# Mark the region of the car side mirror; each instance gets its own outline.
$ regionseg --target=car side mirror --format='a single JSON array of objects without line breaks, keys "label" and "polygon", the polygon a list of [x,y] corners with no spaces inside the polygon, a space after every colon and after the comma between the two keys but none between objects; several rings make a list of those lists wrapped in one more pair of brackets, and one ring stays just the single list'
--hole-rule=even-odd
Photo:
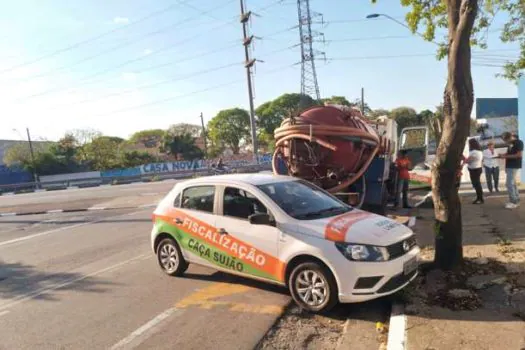
[{"label": "car side mirror", "polygon": [[253,214],[248,217],[250,224],[257,225],[263,225],[274,226],[275,222],[273,218],[268,214],[264,213],[255,213],[257,214]]}]

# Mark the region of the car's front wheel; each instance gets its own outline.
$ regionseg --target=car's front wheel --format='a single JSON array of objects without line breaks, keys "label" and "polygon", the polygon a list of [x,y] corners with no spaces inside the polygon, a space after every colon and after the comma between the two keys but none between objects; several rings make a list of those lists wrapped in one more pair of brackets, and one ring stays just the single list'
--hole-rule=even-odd
[{"label": "car's front wheel", "polygon": [[326,312],[333,308],[338,302],[336,281],[331,273],[327,268],[316,262],[306,262],[298,265],[293,269],[288,282],[290,292],[295,302],[302,308],[312,312]]},{"label": "car's front wheel", "polygon": [[157,250],[157,256],[158,262],[162,270],[167,274],[171,276],[179,276],[183,274],[188,268],[188,264],[185,260],[182,254],[179,246],[175,240],[171,238],[164,238],[159,244]]}]

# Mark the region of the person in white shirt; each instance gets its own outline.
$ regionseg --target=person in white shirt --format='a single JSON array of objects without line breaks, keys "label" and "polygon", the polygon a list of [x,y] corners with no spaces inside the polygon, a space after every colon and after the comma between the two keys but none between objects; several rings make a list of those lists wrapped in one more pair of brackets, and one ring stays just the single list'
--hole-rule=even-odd
[{"label": "person in white shirt", "polygon": [[482,172],[483,161],[483,155],[480,144],[476,139],[473,138],[469,140],[469,149],[470,153],[467,159],[467,165],[473,187],[476,192],[476,198],[473,202],[473,204],[480,204],[484,203],[483,195],[483,191],[480,180]]},{"label": "person in white shirt", "polygon": [[495,151],[495,144],[493,141],[489,141],[487,145],[487,149],[483,151],[483,165],[485,169],[485,173],[487,185],[490,193],[492,193],[493,189],[497,192],[499,192],[499,168],[498,155]]}]

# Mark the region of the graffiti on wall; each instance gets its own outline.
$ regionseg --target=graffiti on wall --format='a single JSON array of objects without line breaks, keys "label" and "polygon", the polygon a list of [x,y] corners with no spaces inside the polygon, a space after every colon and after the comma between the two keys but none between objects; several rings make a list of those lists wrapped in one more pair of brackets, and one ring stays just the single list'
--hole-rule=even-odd
[{"label": "graffiti on wall", "polygon": [[[217,163],[218,159],[212,159],[206,160],[200,159],[202,160],[182,161],[178,161],[159,163],[152,163],[146,164],[132,168],[101,171],[101,177],[120,177],[146,175],[168,173],[173,173],[187,171],[195,171],[209,169],[212,165]],[[252,165],[254,164],[253,156],[249,154],[247,155],[238,155],[230,157],[224,157],[223,161],[229,168],[235,168]],[[272,154],[265,154],[260,156],[259,157],[259,164],[269,164],[272,158]]]}]

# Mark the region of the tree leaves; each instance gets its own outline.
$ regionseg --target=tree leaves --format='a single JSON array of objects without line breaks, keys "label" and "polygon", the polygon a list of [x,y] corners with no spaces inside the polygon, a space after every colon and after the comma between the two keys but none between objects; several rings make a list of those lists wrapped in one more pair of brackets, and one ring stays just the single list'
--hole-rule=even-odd
[{"label": "tree leaves", "polygon": [[246,110],[239,108],[232,108],[230,109],[220,111],[208,124],[208,133],[210,138],[215,145],[226,145],[231,148],[234,154],[238,154],[240,149],[241,141],[247,142],[250,138],[250,118],[249,114]]},{"label": "tree leaves", "polygon": [[[521,70],[525,68],[525,4],[523,0],[476,0],[479,5],[479,9],[470,40],[471,46],[486,49],[488,45],[488,32],[492,27],[496,16],[507,16],[508,18],[501,31],[500,40],[504,43],[517,43],[520,47],[519,57],[515,58],[510,57],[502,59],[504,63],[497,62],[502,66],[502,72],[496,75],[506,79],[517,82]],[[400,0],[401,5],[410,9],[405,18],[407,25],[414,34],[423,28],[422,36],[425,40],[435,42],[438,28],[448,29],[447,8],[449,1],[445,0]],[[446,35],[438,40],[437,58],[442,59],[447,56],[450,38]],[[372,4],[377,2],[372,0]]]},{"label": "tree leaves", "polygon": [[162,143],[161,151],[171,155],[177,158],[181,157],[186,160],[191,160],[201,158],[204,156],[203,151],[195,145],[195,140],[193,136],[189,133],[174,135],[170,133],[166,133],[163,138]]}]

